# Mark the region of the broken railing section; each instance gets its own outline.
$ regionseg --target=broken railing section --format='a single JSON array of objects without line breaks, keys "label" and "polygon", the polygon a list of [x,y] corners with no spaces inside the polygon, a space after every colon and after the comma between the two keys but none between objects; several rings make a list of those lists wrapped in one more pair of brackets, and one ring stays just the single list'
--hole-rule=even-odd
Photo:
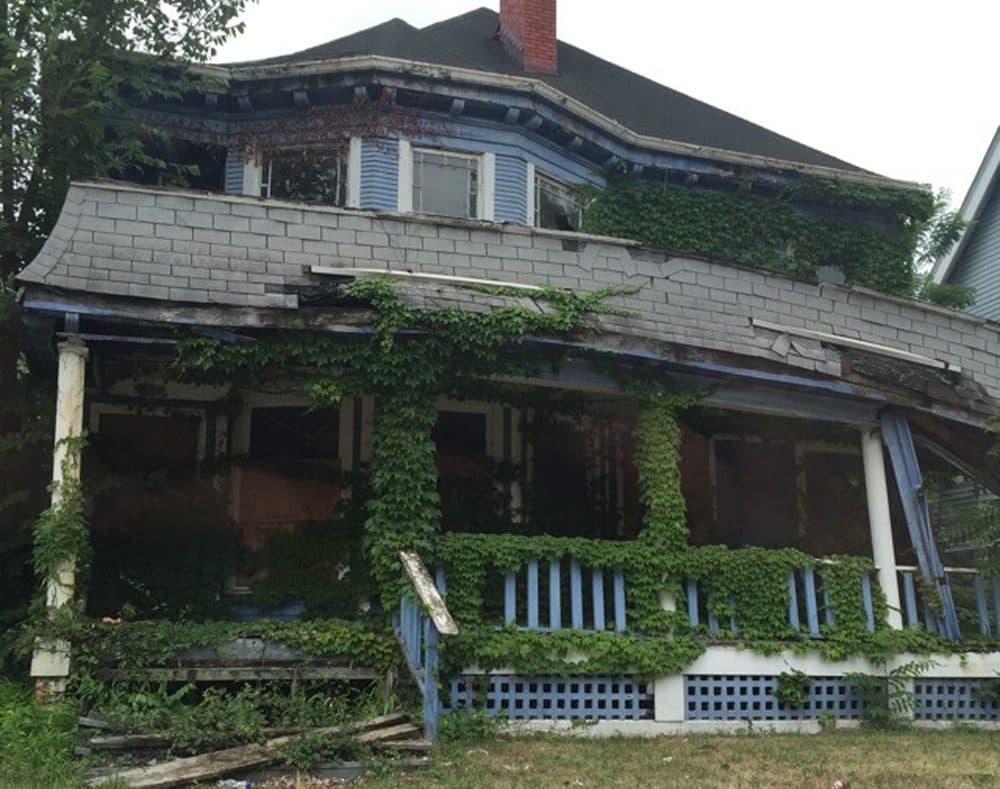
[{"label": "broken railing section", "polygon": [[[970,617],[965,620],[969,624],[977,627],[979,635],[988,638],[994,635],[1000,635],[1000,575],[989,576],[974,568],[958,567],[944,567],[943,572],[954,598],[961,600],[961,610],[970,612]],[[940,630],[940,606],[929,603],[918,584],[919,568],[914,566],[897,566],[902,592],[902,608],[904,625],[909,628],[923,627],[930,633],[944,635]]]},{"label": "broken railing section", "polygon": [[430,741],[436,739],[440,707],[438,683],[439,679],[439,664],[438,643],[441,636],[457,635],[458,629],[442,598],[443,576],[440,592],[418,555],[414,552],[402,551],[399,556],[411,588],[401,598],[399,612],[394,614],[394,631],[401,646],[411,674],[422,695],[425,735]]},{"label": "broken railing section", "polygon": [[949,582],[934,539],[925,489],[911,431],[906,416],[900,411],[888,409],[881,416],[882,435],[889,452],[903,508],[908,531],[916,555],[921,576],[936,589],[941,604],[932,610],[933,631],[952,640],[962,640],[957,613]]},{"label": "broken railing section", "polygon": [[[836,628],[836,612],[831,603],[828,587],[823,581],[821,569],[803,567],[788,569],[788,620],[790,628],[811,638],[823,638],[824,632],[829,632]],[[721,631],[712,592],[701,593],[696,580],[688,579],[686,588],[689,623],[696,628],[704,622],[710,634],[717,637]],[[874,609],[871,572],[863,571],[858,576],[858,591],[866,616],[866,626],[869,632],[873,632],[876,626]],[[737,601],[731,596],[727,604],[731,613],[726,624],[729,634],[740,636]]]}]

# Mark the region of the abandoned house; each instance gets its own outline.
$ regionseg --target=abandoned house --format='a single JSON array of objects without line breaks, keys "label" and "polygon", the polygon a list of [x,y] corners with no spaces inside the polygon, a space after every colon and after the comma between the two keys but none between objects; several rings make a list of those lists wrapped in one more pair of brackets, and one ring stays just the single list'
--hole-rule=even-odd
[{"label": "abandoned house", "polygon": [[[751,720],[806,729],[822,716],[858,720],[865,703],[849,679],[934,655],[911,685],[917,719],[998,721],[1000,579],[989,570],[989,490],[996,487],[990,428],[1000,402],[1000,334],[986,319],[911,301],[913,227],[930,201],[926,188],[873,174],[641,77],[556,39],[555,0],[502,0],[500,14],[483,8],[418,30],[399,19],[286,57],[192,68],[201,85],[175,101],[137,107],[165,132],[149,146],[197,167],[181,187],[155,167],[126,174],[128,181],[73,183],[47,244],[19,277],[26,356],[58,379],[54,499],[81,485],[93,556],[85,576],[70,556],[49,584],[49,607],[81,606],[99,640],[158,619],[232,622],[240,644],[182,644],[141,668],[161,680],[245,676],[374,678],[393,663],[412,673],[432,736],[439,712],[475,709],[543,722],[589,719],[614,732],[724,728]],[[38,642],[32,672],[54,692],[73,674],[76,646],[69,637]],[[309,621],[321,650],[282,641],[282,627]],[[793,669],[803,676],[797,699],[779,691]]]}]

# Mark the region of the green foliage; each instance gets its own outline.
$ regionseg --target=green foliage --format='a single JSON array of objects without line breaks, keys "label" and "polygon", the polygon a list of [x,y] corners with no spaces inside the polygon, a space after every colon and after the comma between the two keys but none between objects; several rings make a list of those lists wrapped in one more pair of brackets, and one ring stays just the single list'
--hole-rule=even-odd
[{"label": "green foliage", "polygon": [[782,707],[802,707],[809,701],[809,692],[812,680],[808,675],[801,671],[794,669],[788,672],[782,672],[778,675],[777,684],[774,694]]},{"label": "green foliage", "polygon": [[645,508],[644,528],[639,537],[641,541],[664,550],[676,550],[686,547],[688,540],[686,510],[679,464],[681,429],[677,419],[678,411],[695,403],[697,398],[690,393],[678,393],[657,392],[644,396],[635,429],[636,445],[636,462],[640,485],[640,499]]},{"label": "green foliage", "polygon": [[[298,683],[290,689],[274,683],[201,687],[188,683],[176,688],[169,684],[122,683],[104,684],[92,682],[78,694],[88,703],[88,712],[123,732],[162,735],[170,744],[170,750],[175,756],[265,740],[280,731],[335,726],[366,717],[374,711],[374,691],[357,691],[345,683],[325,682]],[[288,755],[303,762],[306,752],[318,750],[319,743],[307,740]],[[323,749],[331,747],[330,738],[324,738]]]},{"label": "green foliage", "polygon": [[72,760],[72,753],[76,738],[77,708],[71,703],[37,704],[28,688],[0,679],[0,787],[46,788],[83,787],[83,780]]},{"label": "green foliage", "polygon": [[647,245],[775,269],[800,276],[814,276],[818,266],[836,266],[844,269],[848,282],[904,296],[913,295],[916,275],[915,253],[935,206],[934,197],[928,192],[851,184],[823,179],[799,178],[780,188],[777,194],[759,194],[750,190],[722,191],[696,187],[616,179],[604,190],[590,192],[583,228],[587,232],[635,239]]},{"label": "green foliage", "polygon": [[247,0],[184,0],[94,4],[83,0],[5,0],[0,6],[0,195],[0,264],[0,280],[16,270],[35,253],[54,222],[70,180],[126,173],[137,167],[157,169],[178,180],[192,174],[191,166],[163,161],[149,154],[148,141],[164,134],[145,122],[135,107],[143,103],[183,97],[197,79],[177,67],[184,62],[207,62],[227,39],[243,29],[237,20]]},{"label": "green foliage", "polygon": [[916,703],[911,687],[914,680],[918,679],[928,670],[936,665],[934,660],[925,659],[911,661],[887,670],[882,674],[878,675],[859,673],[849,673],[844,676],[852,685],[860,697],[864,705],[863,722],[875,729],[894,729],[907,728],[912,725],[908,715],[915,709]]},{"label": "green foliage", "polygon": [[18,644],[23,653],[30,653],[36,637],[65,638],[73,644],[75,665],[79,676],[94,676],[100,667],[110,667],[129,672],[153,666],[174,665],[181,654],[189,650],[217,648],[238,638],[258,638],[282,644],[317,657],[340,658],[353,665],[368,666],[380,671],[395,667],[400,657],[394,638],[366,623],[328,619],[298,622],[260,621],[251,623],[233,622],[188,622],[169,620],[129,622],[99,621],[78,617],[61,617],[52,622],[37,622],[23,629]]},{"label": "green foliage", "polygon": [[74,566],[77,577],[85,577],[91,552],[88,526],[84,513],[84,500],[82,488],[74,470],[79,467],[79,455],[84,441],[80,440],[69,443],[63,466],[63,479],[58,485],[58,495],[55,502],[40,515],[34,526],[34,570],[41,583],[39,594],[44,597],[46,588],[50,583],[59,584],[60,569],[69,564]]},{"label": "green foliage", "polygon": [[439,722],[439,740],[443,743],[449,743],[470,744],[495,737],[507,722],[505,711],[495,715],[480,709],[476,710],[450,712],[440,717]]},{"label": "green foliage", "polygon": [[[503,534],[446,534],[437,539],[435,560],[446,568],[448,607],[459,626],[459,634],[443,643],[446,673],[475,665],[485,670],[506,667],[527,675],[582,673],[657,676],[681,671],[702,653],[711,636],[704,625],[693,631],[688,621],[685,590],[688,579],[696,581],[702,599],[721,624],[718,639],[771,654],[786,650],[816,652],[836,661],[860,654],[879,659],[902,652],[952,651],[958,647],[920,630],[891,631],[885,624],[886,605],[877,587],[872,589],[876,631],[869,633],[861,590],[861,573],[873,571],[871,560],[843,555],[824,563],[794,549],[775,550],[714,546],[668,551],[640,540],[627,542]],[[584,569],[622,570],[625,582],[627,633],[568,630],[525,632],[503,627],[503,577],[508,571],[522,568],[534,558],[542,564],[558,559],[565,567],[573,557]],[[803,568],[818,569],[836,616],[836,627],[823,626],[823,639],[812,639],[793,629],[788,620],[788,571]],[[664,611],[660,599],[665,595],[675,600],[677,611]],[[729,630],[731,618],[735,620],[737,633]]]},{"label": "green foliage", "polygon": [[976,299],[976,291],[973,287],[957,283],[936,283],[927,275],[921,275],[916,295],[919,300],[940,306],[960,310],[966,310],[974,304]]},{"label": "green foliage", "polygon": [[435,398],[475,377],[517,372],[522,365],[507,353],[527,335],[562,335],[584,330],[587,313],[607,311],[604,301],[622,291],[611,288],[583,295],[548,287],[535,297],[551,307],[543,312],[513,305],[480,314],[459,309],[413,309],[406,304],[388,277],[359,278],[343,288],[345,296],[371,306],[374,333],[353,343],[316,335],[285,334],[248,343],[226,344],[203,338],[180,343],[178,369],[198,379],[255,380],[270,372],[304,367],[311,371],[307,390],[326,405],[331,398],[368,393],[376,397],[370,501],[367,505],[366,542],[372,571],[387,611],[397,604],[401,590],[398,551],[412,548],[425,555],[432,549],[441,518],[434,445],[430,434],[436,419]]}]

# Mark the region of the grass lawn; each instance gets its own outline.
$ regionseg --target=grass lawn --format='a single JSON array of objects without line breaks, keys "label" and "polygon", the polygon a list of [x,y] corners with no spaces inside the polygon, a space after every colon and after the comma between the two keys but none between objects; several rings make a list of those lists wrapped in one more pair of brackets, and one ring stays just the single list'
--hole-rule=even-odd
[{"label": "grass lawn", "polygon": [[827,789],[840,778],[851,788],[888,787],[955,789],[966,787],[1000,786],[1000,732],[966,731],[915,731],[887,733],[858,730],[812,735],[749,735],[603,739],[545,735],[518,737],[496,737],[469,744],[440,746],[432,767],[419,773],[371,777],[359,782],[367,788],[408,786],[477,788],[484,787],[821,787]]}]

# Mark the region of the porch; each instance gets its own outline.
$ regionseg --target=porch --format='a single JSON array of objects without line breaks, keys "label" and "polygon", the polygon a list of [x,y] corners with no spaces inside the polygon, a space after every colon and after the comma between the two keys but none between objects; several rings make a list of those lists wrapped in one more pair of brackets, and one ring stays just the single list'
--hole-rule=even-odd
[{"label": "porch", "polygon": [[[104,676],[172,681],[375,681],[408,665],[427,704],[427,729],[433,732],[439,710],[483,709],[516,720],[605,720],[604,726],[733,726],[750,719],[808,728],[824,715],[851,722],[865,713],[849,674],[885,671],[870,656],[891,653],[891,666],[937,651],[939,663],[913,684],[919,719],[997,720],[995,638],[1000,631],[1000,579],[969,567],[944,567],[938,579],[953,601],[958,633],[951,632],[940,588],[923,581],[906,507],[916,490],[899,484],[896,469],[913,462],[944,482],[936,502],[974,482],[931,440],[891,414],[879,424],[786,416],[790,395],[743,410],[710,393],[679,415],[677,469],[684,498],[688,544],[670,547],[648,539],[649,500],[642,499],[640,404],[618,391],[573,377],[506,382],[493,388],[494,399],[439,397],[434,430],[442,532],[430,548],[417,553],[458,632],[441,634],[411,588],[400,603],[395,630],[405,662],[401,665],[362,544],[376,399],[363,395],[322,410],[309,407],[298,381],[276,380],[256,390],[177,383],[147,355],[142,376],[110,374],[136,361],[128,347],[95,344],[90,376],[78,371],[90,436],[81,461],[85,485],[94,492],[90,516],[95,572],[83,596],[98,635],[158,630],[151,620],[185,619],[208,623],[204,640],[175,631],[187,650],[170,650],[126,670],[104,664]],[[968,546],[950,543],[947,519],[935,504],[929,535],[946,556],[968,556]],[[808,674],[808,694],[796,705],[779,701],[779,677],[793,670]],[[219,632],[251,651],[219,651]],[[884,453],[882,431],[892,436]],[[36,658],[37,677],[47,666]]]}]

